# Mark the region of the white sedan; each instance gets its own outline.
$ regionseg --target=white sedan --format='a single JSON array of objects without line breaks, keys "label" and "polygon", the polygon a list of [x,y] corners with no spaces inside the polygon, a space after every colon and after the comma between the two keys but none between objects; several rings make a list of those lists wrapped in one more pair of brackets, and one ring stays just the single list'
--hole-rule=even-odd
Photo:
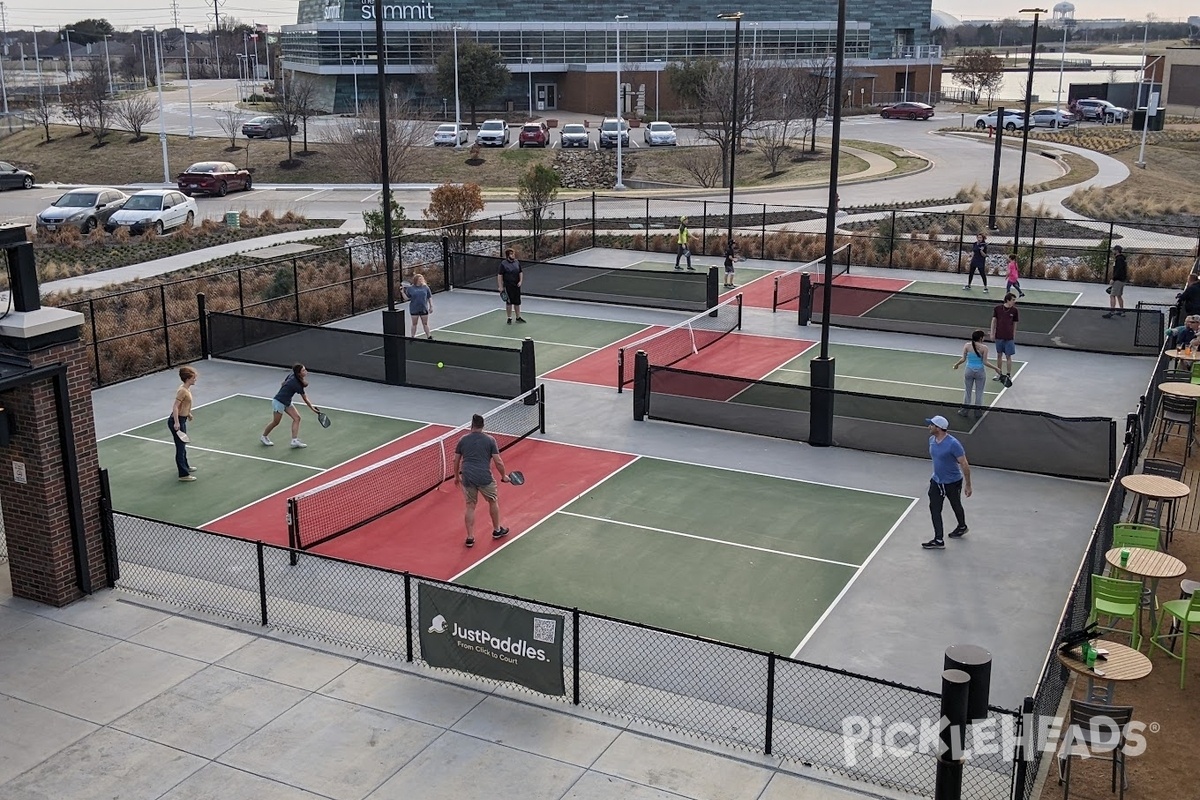
[{"label": "white sedan", "polygon": [[[1025,128],[1025,117],[1023,113],[1024,112],[1005,110],[1003,128],[1007,131]],[[975,121],[974,126],[978,129],[993,128],[1000,127],[997,123],[998,111],[995,110],[986,114],[978,116]]]},{"label": "white sedan", "polygon": [[113,214],[105,225],[105,230],[111,233],[122,227],[127,227],[132,234],[140,234],[152,229],[159,234],[176,227],[183,226],[191,227],[198,215],[198,207],[194,199],[176,190],[151,189],[138,192],[130,196],[121,209]]},{"label": "white sedan", "polygon": [[455,123],[442,123],[436,130],[433,137],[433,144],[436,146],[458,146],[465,145],[468,140],[468,133],[465,127]]},{"label": "white sedan", "polygon": [[677,145],[677,136],[675,131],[670,123],[661,121],[655,121],[648,124],[644,131],[644,140],[647,145],[652,146],[660,145],[671,146]]},{"label": "white sedan", "polygon": [[1076,117],[1072,113],[1051,108],[1047,108],[1035,111],[1031,114],[1030,121],[1031,127],[1038,127],[1061,128],[1068,127],[1076,122]]}]

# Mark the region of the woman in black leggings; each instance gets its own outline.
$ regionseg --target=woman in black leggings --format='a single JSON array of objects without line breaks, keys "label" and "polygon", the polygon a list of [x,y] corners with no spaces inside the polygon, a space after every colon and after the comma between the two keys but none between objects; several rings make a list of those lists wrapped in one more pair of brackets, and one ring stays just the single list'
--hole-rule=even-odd
[{"label": "woman in black leggings", "polygon": [[986,272],[987,236],[983,233],[978,233],[977,238],[973,245],[973,250],[969,268],[967,283],[963,290],[970,290],[975,273],[978,272],[984,288],[984,293],[988,292]]}]

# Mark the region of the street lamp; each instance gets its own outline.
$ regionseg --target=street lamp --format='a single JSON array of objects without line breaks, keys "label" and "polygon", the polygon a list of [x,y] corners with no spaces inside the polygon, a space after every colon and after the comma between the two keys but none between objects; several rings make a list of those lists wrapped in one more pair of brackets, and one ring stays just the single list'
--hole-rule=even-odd
[{"label": "street lamp", "polygon": [[735,24],[734,41],[732,103],[732,113],[730,137],[729,167],[728,180],[728,210],[726,247],[731,249],[733,240],[734,191],[735,183],[735,167],[739,130],[739,98],[738,93],[740,50],[740,29],[744,13],[739,11],[718,14],[717,18],[723,20],[732,20]]},{"label": "street lamp", "polygon": [[533,120],[533,105],[532,82],[532,69],[533,57],[524,57],[527,64],[528,94],[528,100],[529,112],[528,119]]},{"label": "street lamp", "polygon": [[355,118],[359,117],[360,113],[359,98],[358,71],[358,65],[364,61],[364,55],[360,55],[352,56],[351,59],[354,66],[353,75],[354,100]]},{"label": "street lamp", "polygon": [[192,89],[190,79],[190,60],[187,37],[187,28],[194,26],[185,25],[182,27],[183,39],[183,45],[185,53],[185,78],[187,89],[189,116],[189,139],[195,139],[195,134],[192,97]]},{"label": "street lamp", "polygon": [[1024,108],[1024,123],[1022,129],[1022,141],[1015,220],[1012,251],[1016,253],[1019,241],[1026,165],[1028,140],[1029,134],[1033,84],[1040,14],[1047,13],[1046,9],[1034,8],[1022,9],[1019,13],[1032,13],[1034,16],[1030,56],[1027,77]]},{"label": "street lamp", "polygon": [[616,182],[613,189],[623,190],[627,187],[623,184],[622,153],[622,131],[623,113],[620,50],[620,27],[621,21],[628,19],[628,15],[620,14],[615,16],[616,24],[616,129],[616,154],[617,158],[616,173]]},{"label": "street lamp", "polygon": [[661,65],[663,61],[662,57],[654,59],[656,64],[655,73],[655,119],[661,119],[660,106],[659,84],[660,74],[662,70]]},{"label": "street lamp", "polygon": [[71,51],[71,46],[69,36],[70,31],[69,28],[63,27],[68,60],[68,74],[69,80],[74,80],[73,63],[73,59]]},{"label": "street lamp", "polygon": [[154,34],[154,52],[155,56],[156,80],[159,99],[160,140],[162,152],[164,184],[170,183],[170,175],[165,122],[164,104],[162,82],[162,70],[157,29],[152,27]]},{"label": "street lamp", "polygon": [[458,25],[453,28],[454,51],[453,49],[454,61],[455,108],[455,121],[456,125],[455,134],[455,150],[461,150],[462,146],[460,135],[461,125],[459,83],[459,71],[457,37],[458,32],[461,28]]},{"label": "street lamp", "polygon": [[1065,67],[1065,56],[1067,48],[1067,43],[1069,31],[1075,24],[1075,19],[1064,16],[1061,21],[1063,28],[1063,35],[1062,52],[1060,60],[1060,70],[1055,108],[1055,126],[1059,126],[1062,87]]},{"label": "street lamp", "polygon": [[104,34],[104,46],[106,66],[108,82],[108,89],[109,95],[115,95],[112,77],[108,43],[109,39],[112,38],[112,34]]},{"label": "street lamp", "polygon": [[[1151,123],[1150,118],[1158,114],[1158,95],[1153,92],[1153,76],[1151,76],[1150,83],[1147,94],[1145,110],[1143,117],[1143,126],[1138,160],[1134,164],[1145,170],[1145,150],[1148,131]],[[1141,82],[1145,82],[1146,74],[1150,65],[1145,64],[1143,55],[1142,78]],[[1157,56],[1151,65],[1164,58],[1164,56]],[[1141,92],[1141,83],[1139,83],[1139,100]]]}]

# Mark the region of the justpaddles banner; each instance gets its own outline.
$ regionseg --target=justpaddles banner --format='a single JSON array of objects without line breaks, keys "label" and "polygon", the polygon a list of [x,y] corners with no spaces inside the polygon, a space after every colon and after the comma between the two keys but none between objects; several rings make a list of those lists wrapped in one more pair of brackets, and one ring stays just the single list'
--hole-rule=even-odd
[{"label": "justpaddles banner", "polygon": [[563,696],[565,692],[563,672],[563,634],[565,618],[560,615],[537,613],[512,605],[488,600],[468,594],[422,583],[418,589],[420,641],[423,659],[432,666],[455,669],[491,679],[509,681],[548,695]]}]

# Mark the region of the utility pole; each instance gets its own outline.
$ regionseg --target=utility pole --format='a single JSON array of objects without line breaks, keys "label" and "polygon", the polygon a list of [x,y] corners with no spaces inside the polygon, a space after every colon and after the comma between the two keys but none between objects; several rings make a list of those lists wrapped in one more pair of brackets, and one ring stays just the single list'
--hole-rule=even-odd
[{"label": "utility pole", "polygon": [[221,79],[221,71],[219,51],[219,45],[218,47],[220,26],[219,15],[218,0],[213,0],[214,14],[213,45],[213,56],[216,67],[216,75],[217,79]]},{"label": "utility pole", "polygon": [[178,28],[180,27],[179,22],[179,15],[178,0],[171,0],[171,11],[173,18],[173,27]]},{"label": "utility pole", "polygon": [[164,184],[171,184],[169,165],[165,120],[160,53],[157,28],[151,28],[154,32],[154,52],[156,63],[156,79],[159,101],[159,116],[160,138],[163,164]]},{"label": "utility pole", "polygon": [[6,11],[4,2],[0,2],[0,94],[2,97],[3,113],[7,114],[9,110],[8,105],[7,91],[3,66],[3,59],[6,53],[7,43]]}]

